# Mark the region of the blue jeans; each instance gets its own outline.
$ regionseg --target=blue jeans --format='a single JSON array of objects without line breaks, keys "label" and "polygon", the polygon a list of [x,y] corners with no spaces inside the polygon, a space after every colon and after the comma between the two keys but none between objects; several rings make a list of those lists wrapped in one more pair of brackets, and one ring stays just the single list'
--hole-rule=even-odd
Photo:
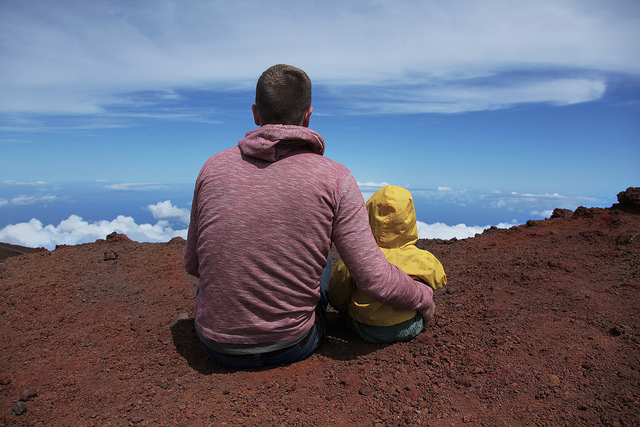
[{"label": "blue jeans", "polygon": [[399,324],[388,326],[374,326],[364,324],[347,317],[346,322],[349,329],[361,337],[364,341],[372,343],[392,343],[402,341],[408,341],[419,335],[423,327],[423,319],[418,312],[413,318]]},{"label": "blue jeans", "polygon": [[324,338],[326,329],[326,309],[328,302],[327,296],[328,292],[328,284],[331,273],[331,261],[329,256],[327,265],[323,271],[321,278],[321,288],[320,299],[315,309],[315,322],[308,335],[300,342],[290,347],[266,353],[259,353],[247,355],[234,355],[226,354],[214,351],[205,345],[199,340],[202,348],[205,353],[211,359],[222,366],[239,369],[254,368],[294,363],[308,357],[315,352],[322,342]]}]

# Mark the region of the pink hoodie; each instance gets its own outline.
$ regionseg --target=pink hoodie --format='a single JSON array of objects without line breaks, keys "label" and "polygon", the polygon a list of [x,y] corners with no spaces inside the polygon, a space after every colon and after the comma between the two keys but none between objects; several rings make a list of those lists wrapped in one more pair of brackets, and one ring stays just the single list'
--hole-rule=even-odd
[{"label": "pink hoodie", "polygon": [[214,341],[231,344],[264,344],[297,339],[312,327],[320,292],[320,277],[326,262],[332,240],[360,289],[379,301],[406,310],[424,310],[432,304],[432,289],[416,282],[385,259],[372,234],[362,195],[350,172],[342,165],[324,157],[324,140],[319,134],[305,127],[284,125],[266,125],[248,133],[236,146],[212,156],[204,165],[196,181],[185,255],[185,267],[189,273],[199,277],[199,293],[196,299],[196,323],[201,335]]}]

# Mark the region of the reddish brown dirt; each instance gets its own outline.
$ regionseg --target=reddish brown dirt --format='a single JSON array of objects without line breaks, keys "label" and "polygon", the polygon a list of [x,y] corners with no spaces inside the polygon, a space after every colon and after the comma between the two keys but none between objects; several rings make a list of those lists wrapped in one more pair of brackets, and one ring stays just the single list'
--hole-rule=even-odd
[{"label": "reddish brown dirt", "polygon": [[195,281],[182,268],[183,239],[175,239],[165,244],[135,243],[120,234],[92,243],[15,256],[0,262],[2,300],[0,323],[0,425],[224,425],[331,425],[393,425],[416,424],[443,425],[640,425],[640,214],[618,209],[579,209],[575,212],[557,211],[555,218],[503,230],[492,229],[474,238],[456,241],[422,240],[420,246],[433,252],[444,263],[450,283],[436,294],[437,319],[429,329],[411,342],[391,345],[365,344],[349,332],[332,312],[327,339],[316,355],[293,365],[254,371],[230,371],[207,361],[198,347],[192,321]]}]

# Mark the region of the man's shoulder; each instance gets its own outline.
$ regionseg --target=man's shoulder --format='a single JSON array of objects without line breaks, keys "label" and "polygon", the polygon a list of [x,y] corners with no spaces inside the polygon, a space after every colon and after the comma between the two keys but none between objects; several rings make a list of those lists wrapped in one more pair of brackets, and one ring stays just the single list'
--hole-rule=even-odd
[{"label": "man's shoulder", "polygon": [[222,150],[212,155],[206,160],[205,165],[209,164],[213,162],[224,160],[236,157],[240,158],[240,151],[237,145]]},{"label": "man's shoulder", "polygon": [[218,157],[239,156],[240,154],[240,150],[237,144],[233,146],[229,147],[218,152],[211,156],[210,159],[213,159]]},{"label": "man's shoulder", "polygon": [[338,170],[343,170],[349,172],[347,167],[341,163],[328,157],[323,154],[319,154],[310,152],[304,152],[302,153],[298,153],[294,155],[289,157],[290,160],[297,161],[313,163],[326,167]]}]

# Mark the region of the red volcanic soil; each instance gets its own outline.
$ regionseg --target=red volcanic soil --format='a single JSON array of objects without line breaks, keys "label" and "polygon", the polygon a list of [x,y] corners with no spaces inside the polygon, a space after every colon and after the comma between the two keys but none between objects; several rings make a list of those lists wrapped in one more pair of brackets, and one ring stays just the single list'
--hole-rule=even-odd
[{"label": "red volcanic soil", "polygon": [[418,245],[433,252],[444,264],[450,283],[436,294],[437,310],[435,324],[411,342],[388,345],[366,344],[349,332],[335,313],[331,313],[327,339],[318,352],[308,359],[292,365],[253,371],[231,371],[206,360],[198,347],[192,319],[196,281],[182,270],[183,239],[176,238],[167,243],[137,243],[114,233],[105,240],[8,257],[0,263],[1,314],[0,319],[0,425],[290,425],[548,425],[640,426],[640,189],[630,189],[618,196],[621,203],[607,209],[556,210],[552,219],[533,221],[507,230],[491,229],[473,238],[461,240],[421,240]]}]

